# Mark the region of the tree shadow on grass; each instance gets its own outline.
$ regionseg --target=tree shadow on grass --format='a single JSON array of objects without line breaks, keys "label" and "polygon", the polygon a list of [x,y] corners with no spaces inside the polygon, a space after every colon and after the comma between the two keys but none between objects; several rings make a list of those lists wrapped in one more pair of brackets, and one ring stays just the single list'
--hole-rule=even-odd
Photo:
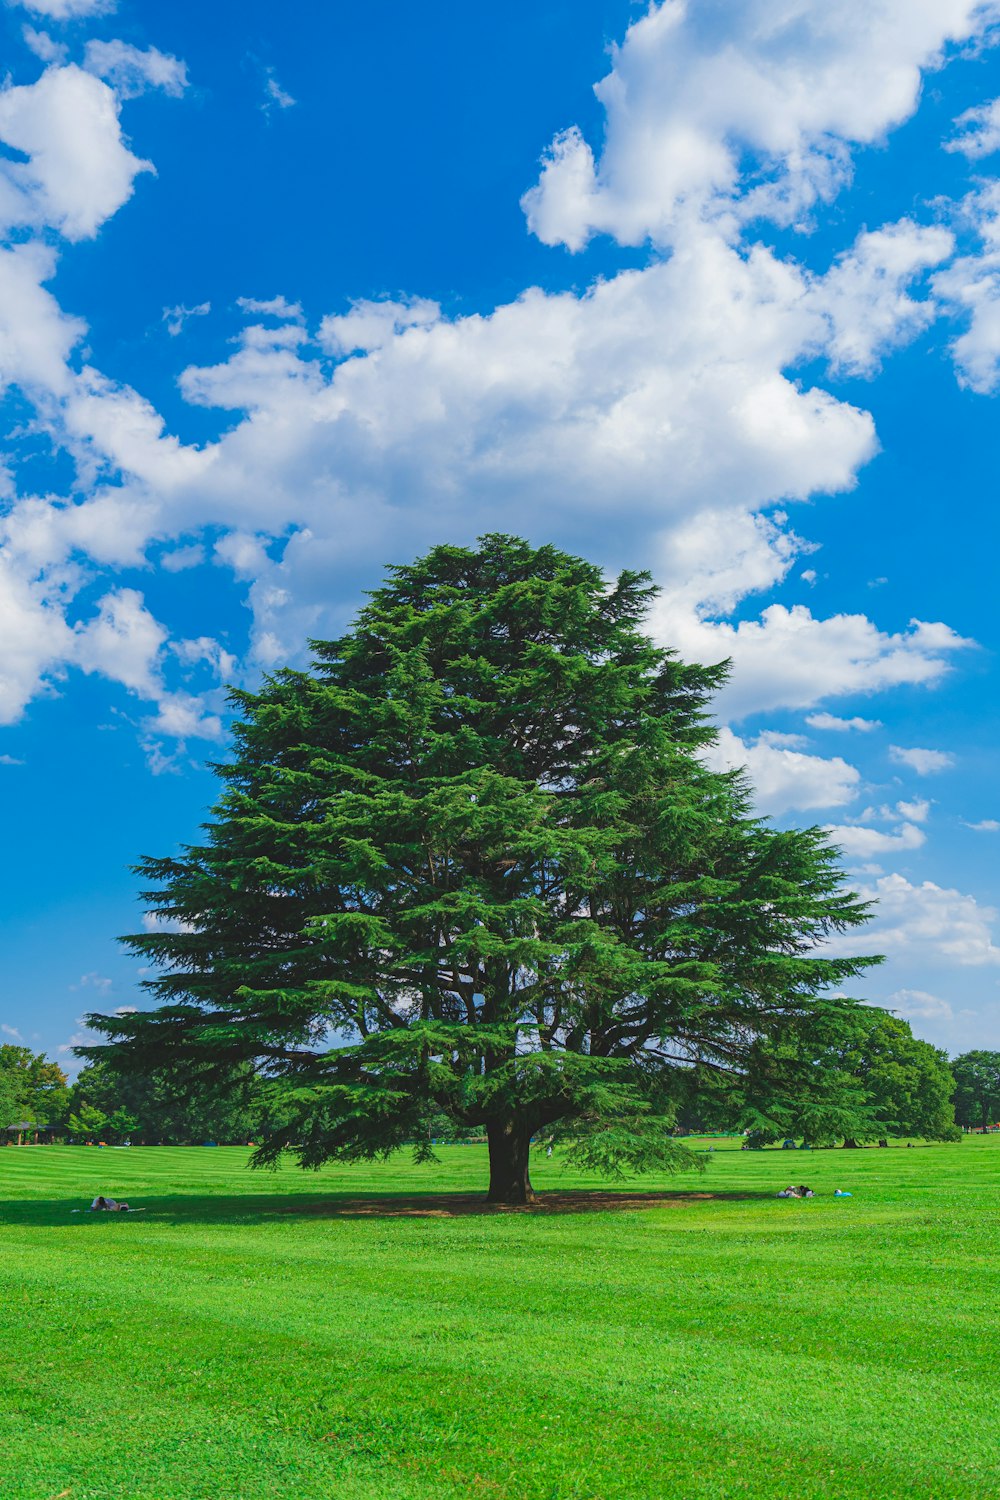
[{"label": "tree shadow on grass", "polygon": [[530,1205],[514,1206],[487,1203],[482,1193],[429,1193],[417,1195],[373,1194],[288,1194],[204,1195],[158,1197],[135,1193],[129,1200],[136,1212],[124,1213],[89,1212],[77,1199],[0,1201],[0,1227],[20,1225],[68,1226],[87,1228],[144,1223],[177,1225],[273,1223],[291,1218],[340,1220],[387,1219],[448,1219],[475,1216],[539,1216],[641,1211],[658,1207],[684,1208],[712,1202],[760,1201],[774,1196],[769,1192],[647,1191],[598,1188],[542,1191]]}]

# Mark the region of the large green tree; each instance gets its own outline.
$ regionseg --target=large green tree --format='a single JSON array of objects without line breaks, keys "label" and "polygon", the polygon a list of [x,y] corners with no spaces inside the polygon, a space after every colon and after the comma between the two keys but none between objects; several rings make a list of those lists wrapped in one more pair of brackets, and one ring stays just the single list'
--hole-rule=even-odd
[{"label": "large green tree", "polygon": [[248,1061],[284,1085],[282,1106],[257,1160],[294,1148],[303,1164],[381,1155],[426,1138],[427,1121],[439,1115],[488,1134],[491,1201],[530,1199],[529,1143],[538,1133],[562,1134],[581,1161],[610,1171],[692,1162],[670,1135],[679,1070],[694,1064],[738,1072],[758,1038],[841,1016],[850,1005],[830,995],[871,961],[818,956],[816,943],[865,920],[820,829],[780,831],[755,818],[743,778],[707,769],[708,701],[726,668],[688,665],[652,643],[640,628],[653,592],[646,574],[624,573],[610,587],[598,568],[557,550],[494,534],[473,550],[447,546],[392,572],[342,639],[316,643],[313,670],[277,672],[257,694],[238,692],[232,761],[216,768],[225,787],[199,845],[140,865],[160,926],[126,941],[159,975],[146,983],[160,1006],[131,1016],[91,1018],[110,1039],[102,1054],[117,1068],[187,1065],[195,1074]]},{"label": "large green tree", "polygon": [[974,1050],[957,1057],[950,1063],[955,1085],[954,1100],[956,1121],[961,1125],[983,1127],[1000,1121],[1000,1053],[986,1050]]}]

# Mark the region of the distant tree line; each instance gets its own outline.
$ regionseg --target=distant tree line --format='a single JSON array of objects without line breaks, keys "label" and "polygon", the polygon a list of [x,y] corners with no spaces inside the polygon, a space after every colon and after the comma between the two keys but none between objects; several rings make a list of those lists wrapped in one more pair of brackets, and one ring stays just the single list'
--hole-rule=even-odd
[{"label": "distant tree line", "polygon": [[[860,1145],[885,1138],[956,1140],[963,1129],[982,1129],[1000,1122],[1000,1052],[974,1050],[949,1060],[944,1052],[914,1037],[906,1021],[872,1008],[862,1012],[853,1038],[845,1042],[843,1026],[824,1052],[802,1051],[791,1042],[756,1049],[749,1068],[736,1076],[706,1067],[676,1069],[676,1127],[680,1132],[748,1131],[751,1144],[765,1145],[790,1136],[813,1145]],[[69,1140],[156,1144],[243,1143],[260,1139],[288,1114],[279,1089],[243,1066],[210,1077],[163,1072],[148,1077],[117,1073],[104,1062],[86,1066],[72,1086],[59,1064],[21,1045],[0,1045],[0,1126],[27,1123],[56,1128]],[[428,1130],[436,1141],[469,1137],[443,1115],[429,1121]]]}]

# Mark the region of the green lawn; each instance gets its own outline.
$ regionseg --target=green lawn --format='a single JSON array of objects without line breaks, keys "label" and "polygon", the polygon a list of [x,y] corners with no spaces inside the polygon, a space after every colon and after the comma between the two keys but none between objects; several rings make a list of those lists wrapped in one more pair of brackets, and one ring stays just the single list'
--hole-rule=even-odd
[{"label": "green lawn", "polygon": [[[721,1141],[705,1177],[637,1186],[675,1189],[680,1200],[624,1210],[413,1215],[404,1195],[477,1191],[484,1182],[484,1149],[450,1147],[439,1165],[248,1173],[244,1150],[31,1148],[0,1150],[0,1497],[4,1500],[218,1500],[361,1500],[507,1496],[507,1500],[627,1500],[637,1497],[770,1497],[797,1500],[927,1496],[984,1500],[1000,1491],[1000,1136],[917,1150],[740,1153]],[[70,1213],[102,1190],[147,1208],[135,1217]],[[543,1158],[532,1173],[541,1190],[588,1186]],[[822,1196],[799,1203],[770,1196],[789,1180],[808,1180]]]}]

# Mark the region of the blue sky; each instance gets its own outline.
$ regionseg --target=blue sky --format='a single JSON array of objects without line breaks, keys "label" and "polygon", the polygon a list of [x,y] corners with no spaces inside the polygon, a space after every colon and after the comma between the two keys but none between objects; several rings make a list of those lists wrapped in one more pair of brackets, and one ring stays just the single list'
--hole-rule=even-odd
[{"label": "blue sky", "polygon": [[720,703],[720,763],[746,763],[776,820],[830,825],[855,882],[880,903],[864,945],[889,957],[865,991],[949,1050],[1000,1045],[1000,802],[996,782],[996,391],[1000,381],[1000,4],[993,0],[671,0],[648,7],[617,0],[521,0],[503,7],[213,4],[37,0],[0,9],[6,80],[0,95],[0,419],[4,423],[0,547],[0,778],[6,812],[0,1026],[69,1062],[83,1011],[137,1004],[139,972],[114,941],[143,922],[130,863],[195,837],[215,788],[204,763],[225,755],[224,681],[253,684],[270,665],[302,661],[305,638],[339,630],[383,566],[435,543],[502,528],[573,547],[606,566],[648,565],[663,588],[650,627],[691,658],[734,657],[733,681]]}]

